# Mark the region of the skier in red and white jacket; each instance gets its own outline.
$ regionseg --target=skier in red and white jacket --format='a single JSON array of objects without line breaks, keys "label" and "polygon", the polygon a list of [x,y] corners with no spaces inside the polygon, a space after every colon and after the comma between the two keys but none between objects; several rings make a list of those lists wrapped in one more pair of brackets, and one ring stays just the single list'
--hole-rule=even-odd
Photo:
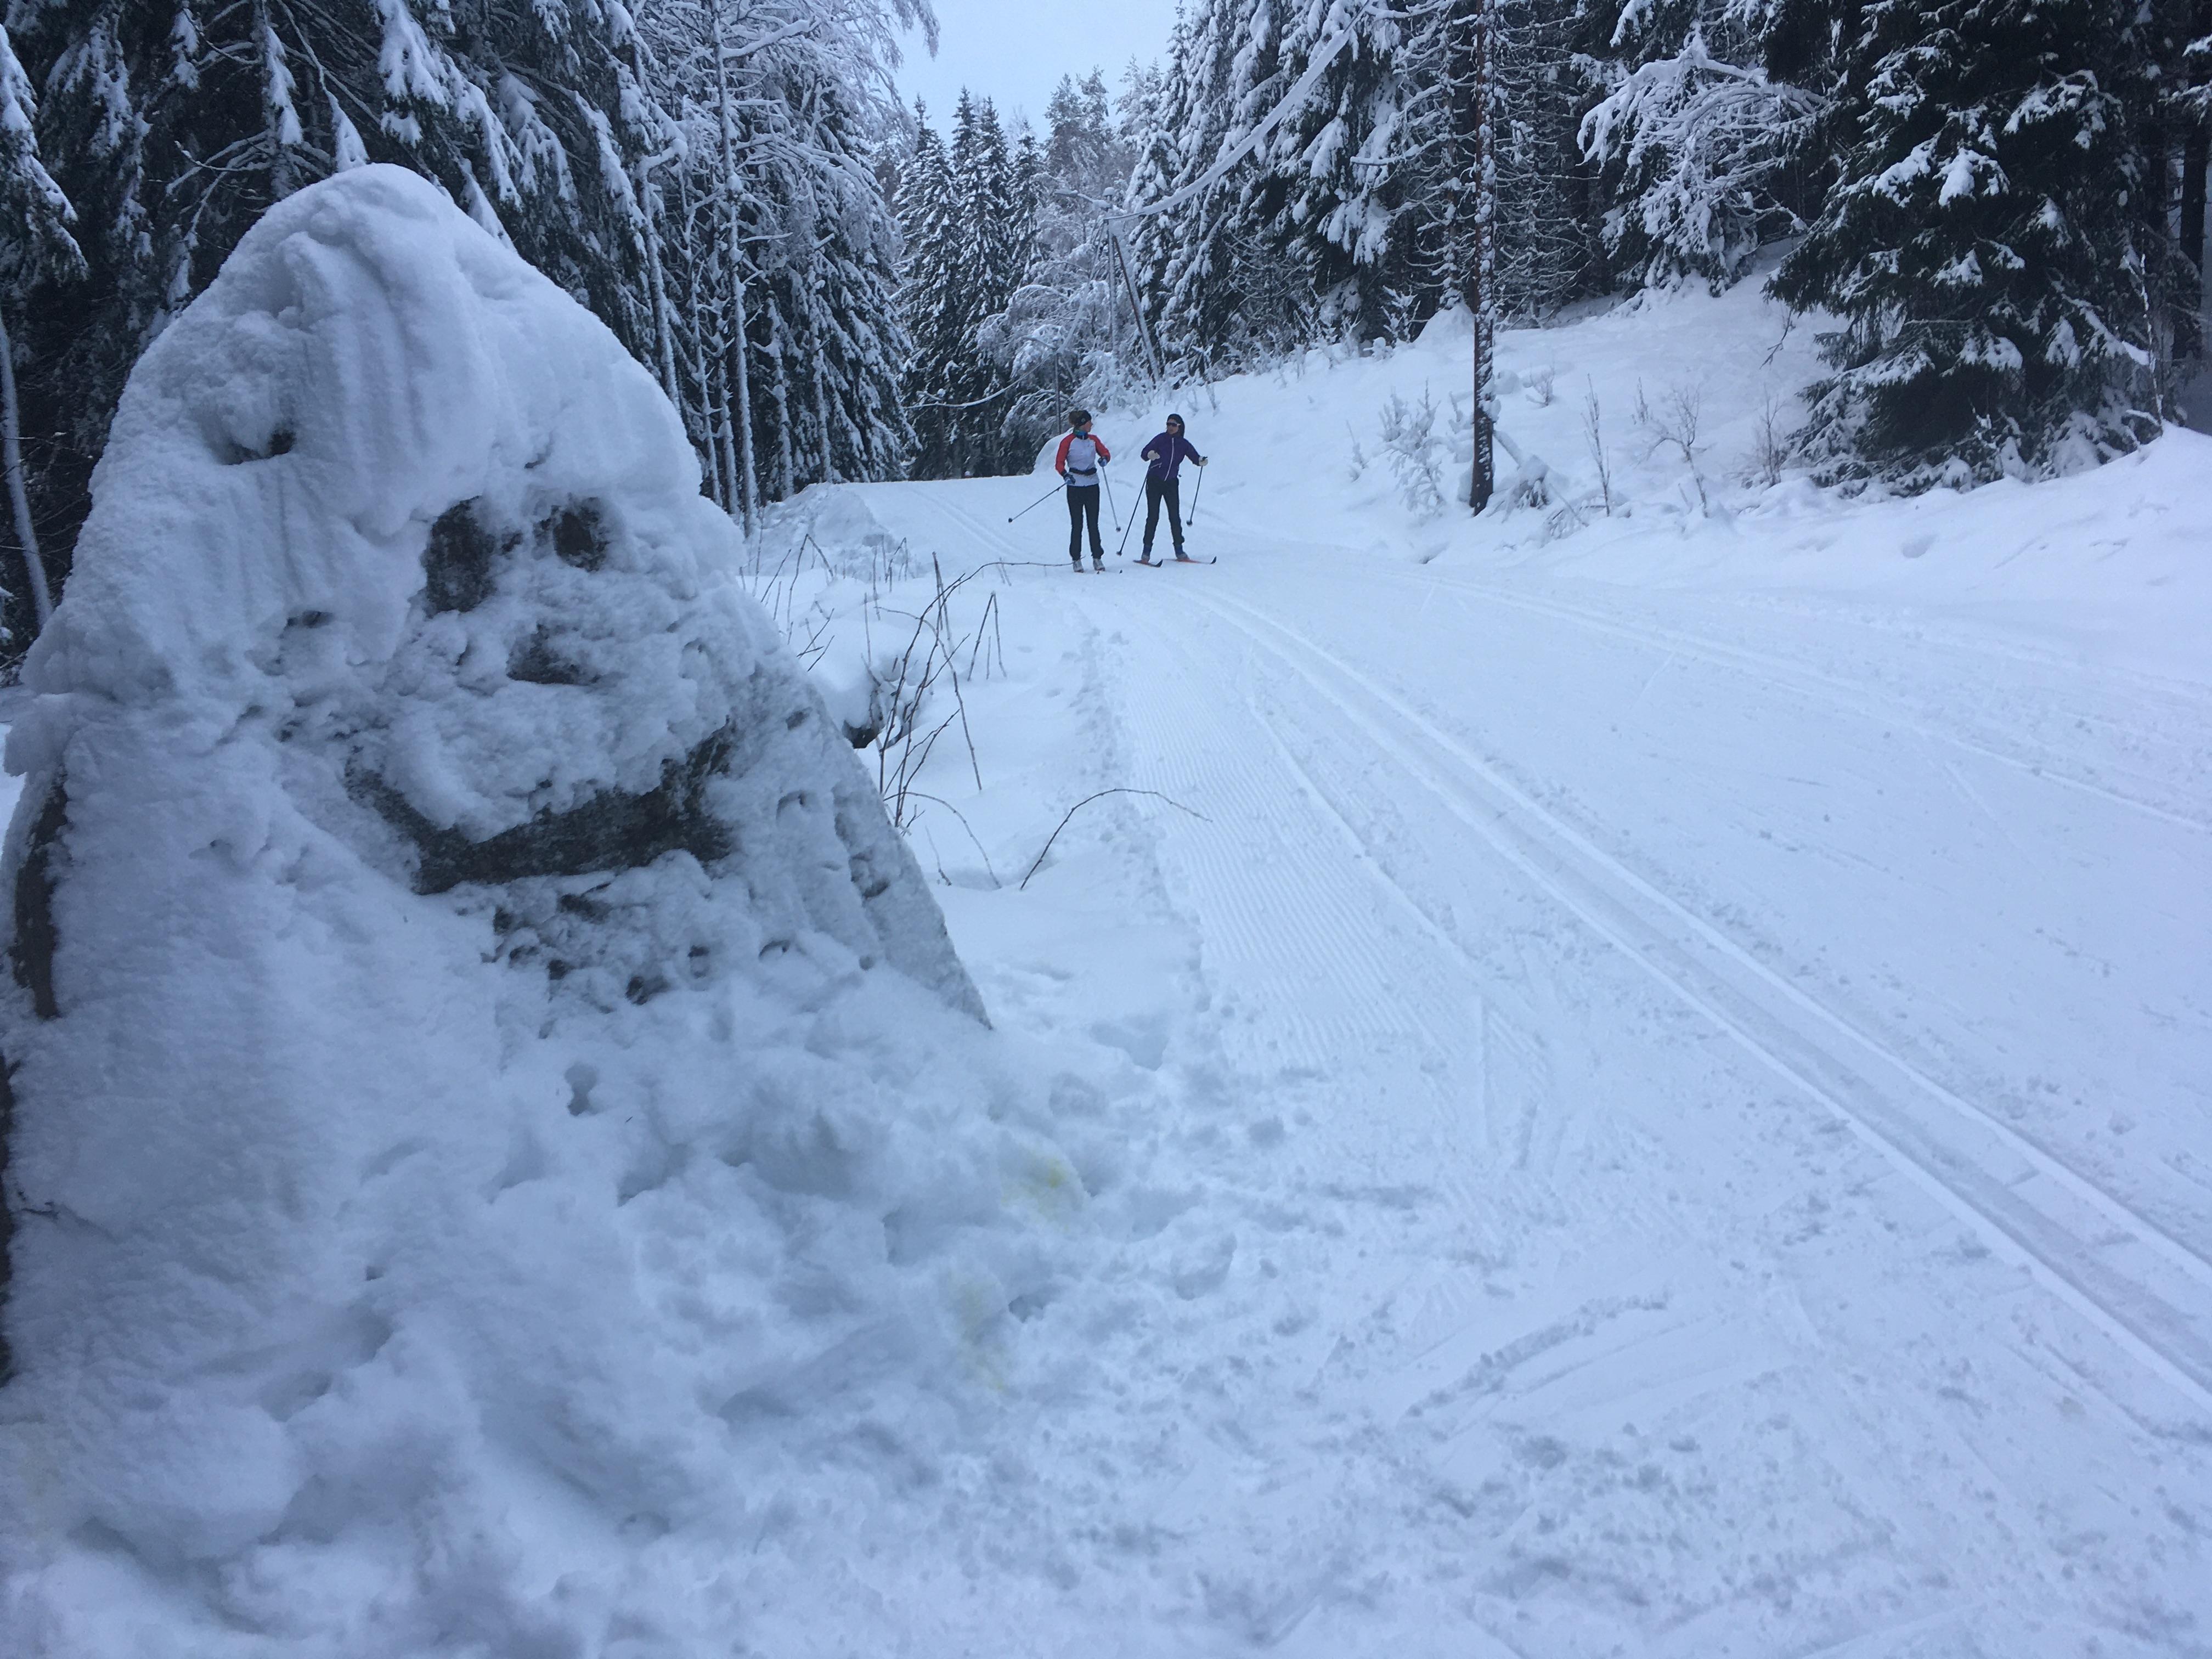
[{"label": "skier in red and white jacket", "polygon": [[1079,409],[1070,412],[1070,432],[1061,439],[1055,456],[1054,467],[1065,482],[1070,522],[1070,555],[1075,572],[1082,573],[1082,532],[1086,521],[1094,571],[1103,572],[1103,550],[1099,522],[1100,496],[1100,466],[1112,459],[1106,445],[1091,433],[1090,412]]}]

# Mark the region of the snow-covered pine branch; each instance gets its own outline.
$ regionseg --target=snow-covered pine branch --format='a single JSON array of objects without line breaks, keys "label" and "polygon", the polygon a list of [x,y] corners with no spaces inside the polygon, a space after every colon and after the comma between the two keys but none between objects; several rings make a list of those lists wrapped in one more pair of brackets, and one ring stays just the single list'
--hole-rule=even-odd
[{"label": "snow-covered pine branch", "polygon": [[1826,477],[1923,488],[2081,467],[2135,448],[2158,430],[2162,409],[2156,364],[2164,331],[2158,266],[2169,234],[2158,173],[2166,159],[2141,143],[2157,97],[2150,22],[2131,0],[2054,0],[2025,10],[2000,0],[1966,0],[1933,16],[1909,8],[1869,8],[1849,40],[1834,127],[1844,141],[1823,210],[1776,275],[1774,292],[1796,308],[1828,308],[1846,322],[1827,343],[1833,374],[1811,388],[1804,445]]},{"label": "snow-covered pine branch", "polygon": [[1723,285],[1739,276],[1759,246],[1781,228],[1797,228],[1797,218],[1776,198],[1771,183],[1820,104],[1811,93],[1714,57],[1695,27],[1680,52],[1614,73],[1613,89],[1583,118],[1577,133],[1584,156],[1624,176],[1622,198],[1605,216],[1605,236],[1609,249],[1625,257],[1640,281],[1657,283],[1692,274]]}]

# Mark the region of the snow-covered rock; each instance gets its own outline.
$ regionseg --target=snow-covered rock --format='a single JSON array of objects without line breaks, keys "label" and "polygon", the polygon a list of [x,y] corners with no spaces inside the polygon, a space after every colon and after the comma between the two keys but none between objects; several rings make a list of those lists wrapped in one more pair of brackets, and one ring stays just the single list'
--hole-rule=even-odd
[{"label": "snow-covered rock", "polygon": [[9,765],[29,777],[7,848],[13,956],[0,1031],[14,1097],[6,1188],[15,1226],[4,1328],[16,1374],[0,1395],[0,1622],[15,1654],[599,1652],[615,1631],[678,1627],[730,1616],[719,1563],[761,1526],[746,1471],[773,1454],[774,1425],[874,1389],[926,1395],[1045,1269],[1006,1194],[1074,1185],[1049,1144],[1018,1128],[1037,1091],[1005,1060],[913,861],[796,661],[734,580],[734,532],[706,501],[676,414],[603,326],[416,177],[376,167],[343,174],[275,208],[138,366],[103,461],[67,601],[27,665],[36,703],[12,735]]}]

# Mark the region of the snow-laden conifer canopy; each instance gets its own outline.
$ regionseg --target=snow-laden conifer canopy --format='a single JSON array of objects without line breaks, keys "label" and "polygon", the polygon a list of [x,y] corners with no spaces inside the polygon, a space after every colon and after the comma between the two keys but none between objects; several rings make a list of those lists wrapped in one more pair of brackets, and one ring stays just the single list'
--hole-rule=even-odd
[{"label": "snow-laden conifer canopy", "polygon": [[568,1652],[649,1625],[684,1653],[731,1618],[725,1563],[763,1528],[758,1471],[784,1413],[834,1421],[842,1402],[967,1376],[962,1357],[1043,1268],[1000,1210],[1007,1193],[1079,1190],[1050,1147],[1015,1130],[1033,1091],[1007,1066],[907,849],[777,634],[729,578],[736,532],[708,501],[675,413],[605,327],[416,176],[372,167],[318,185],[275,208],[139,364],[107,449],[67,600],[28,665],[36,704],[12,734],[10,766],[30,775],[7,852],[14,949],[0,1040],[12,1078],[11,1383],[0,1431],[0,1522],[12,1653]]}]

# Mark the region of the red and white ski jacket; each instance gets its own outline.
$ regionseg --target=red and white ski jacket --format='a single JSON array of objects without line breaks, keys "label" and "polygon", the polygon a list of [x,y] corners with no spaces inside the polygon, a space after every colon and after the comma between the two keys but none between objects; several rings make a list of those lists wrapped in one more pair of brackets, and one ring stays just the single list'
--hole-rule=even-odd
[{"label": "red and white ski jacket", "polygon": [[1069,487],[1093,487],[1098,483],[1097,464],[1110,459],[1110,453],[1103,441],[1091,434],[1078,434],[1072,432],[1062,438],[1055,459],[1055,467]]}]

